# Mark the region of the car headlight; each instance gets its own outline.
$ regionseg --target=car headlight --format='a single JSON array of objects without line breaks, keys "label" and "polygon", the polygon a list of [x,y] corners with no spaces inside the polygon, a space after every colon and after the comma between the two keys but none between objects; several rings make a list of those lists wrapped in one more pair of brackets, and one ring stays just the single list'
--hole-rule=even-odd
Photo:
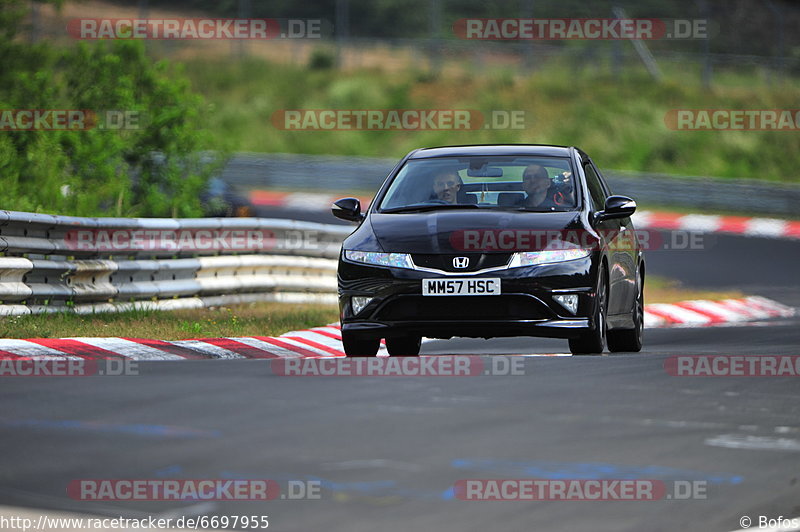
[{"label": "car headlight", "polygon": [[520,267],[562,262],[580,259],[590,256],[591,251],[587,249],[576,248],[574,249],[546,250],[534,252],[518,252],[513,255],[508,268]]},{"label": "car headlight", "polygon": [[350,250],[345,250],[344,255],[346,259],[356,262],[381,266],[400,268],[413,269],[414,265],[409,254],[401,253],[370,252]]}]

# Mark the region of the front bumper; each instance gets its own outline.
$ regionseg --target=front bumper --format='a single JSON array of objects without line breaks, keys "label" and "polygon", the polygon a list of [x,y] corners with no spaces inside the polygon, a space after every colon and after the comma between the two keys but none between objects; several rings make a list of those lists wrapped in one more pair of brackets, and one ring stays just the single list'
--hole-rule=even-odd
[{"label": "front bumper", "polygon": [[553,320],[482,320],[474,322],[456,321],[427,321],[423,322],[409,321],[396,322],[354,321],[342,325],[343,331],[360,335],[366,338],[381,338],[405,335],[414,335],[432,338],[450,338],[456,336],[478,338],[485,338],[515,336],[532,336],[554,338],[572,338],[592,328],[589,319],[555,319]]},{"label": "front bumper", "polygon": [[[496,277],[501,279],[501,296],[422,296],[422,279],[453,277],[421,271],[364,265],[341,260],[339,266],[339,301],[342,330],[365,337],[378,338],[406,335],[418,335],[433,338],[448,338],[456,336],[485,338],[507,336],[532,336],[562,338],[573,338],[593,328],[594,291],[596,271],[592,257],[559,263],[500,270],[478,275],[460,274],[458,278]],[[557,294],[577,294],[579,303],[576,313],[572,314],[552,297]],[[356,315],[351,305],[352,296],[370,296],[371,302]]]}]

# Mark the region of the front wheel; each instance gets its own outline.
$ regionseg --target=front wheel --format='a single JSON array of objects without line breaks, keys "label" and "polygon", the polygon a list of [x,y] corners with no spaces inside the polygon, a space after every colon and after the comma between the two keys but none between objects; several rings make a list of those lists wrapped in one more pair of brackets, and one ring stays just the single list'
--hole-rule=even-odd
[{"label": "front wheel", "polygon": [[594,329],[582,334],[578,337],[569,339],[569,347],[572,355],[598,354],[602,353],[605,347],[607,326],[606,320],[607,312],[607,290],[605,276],[605,269],[601,266],[598,275],[598,282],[595,300],[595,305],[593,319],[595,325]]},{"label": "front wheel", "polygon": [[342,342],[346,356],[351,357],[375,357],[379,349],[380,341],[378,338],[365,338],[355,334],[342,331]]},{"label": "front wheel", "polygon": [[640,273],[637,277],[637,297],[632,310],[634,326],[633,329],[609,330],[607,339],[609,351],[614,352],[637,352],[641,351],[643,344],[644,301],[642,277]]},{"label": "front wheel", "polygon": [[402,337],[390,337],[386,339],[386,345],[388,353],[392,356],[418,356],[421,348],[421,336],[404,336]]}]

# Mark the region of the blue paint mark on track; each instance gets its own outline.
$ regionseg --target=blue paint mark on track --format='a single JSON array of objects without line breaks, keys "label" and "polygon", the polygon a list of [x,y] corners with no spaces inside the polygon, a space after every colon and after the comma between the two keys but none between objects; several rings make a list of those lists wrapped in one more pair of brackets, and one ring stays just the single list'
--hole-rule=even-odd
[{"label": "blue paint mark on track", "polygon": [[168,478],[180,474],[184,471],[180,465],[171,465],[155,471],[155,476],[159,478]]}]

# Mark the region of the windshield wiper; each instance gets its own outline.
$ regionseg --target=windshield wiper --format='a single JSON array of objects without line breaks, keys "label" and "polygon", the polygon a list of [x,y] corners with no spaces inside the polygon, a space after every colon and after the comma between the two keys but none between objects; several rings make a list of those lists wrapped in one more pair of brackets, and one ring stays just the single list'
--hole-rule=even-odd
[{"label": "windshield wiper", "polygon": [[514,210],[525,212],[537,212],[541,213],[560,212],[566,212],[568,211],[558,210],[547,208],[546,209],[533,207],[521,207]]},{"label": "windshield wiper", "polygon": [[410,205],[406,206],[380,210],[379,213],[391,213],[414,212],[421,212],[442,209],[469,209],[482,208],[476,204],[417,204],[415,205]]}]

